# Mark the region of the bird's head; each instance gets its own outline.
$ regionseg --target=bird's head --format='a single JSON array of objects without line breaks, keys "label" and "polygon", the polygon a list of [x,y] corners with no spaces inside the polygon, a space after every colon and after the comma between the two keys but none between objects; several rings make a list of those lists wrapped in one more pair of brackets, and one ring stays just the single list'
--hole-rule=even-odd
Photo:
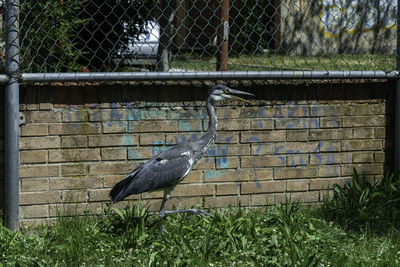
[{"label": "bird's head", "polygon": [[243,101],[248,102],[250,102],[249,101],[245,99],[238,96],[236,95],[241,95],[254,96],[253,94],[246,92],[233,89],[223,85],[215,85],[213,86],[212,86],[208,96],[213,102],[221,101],[230,99]]}]

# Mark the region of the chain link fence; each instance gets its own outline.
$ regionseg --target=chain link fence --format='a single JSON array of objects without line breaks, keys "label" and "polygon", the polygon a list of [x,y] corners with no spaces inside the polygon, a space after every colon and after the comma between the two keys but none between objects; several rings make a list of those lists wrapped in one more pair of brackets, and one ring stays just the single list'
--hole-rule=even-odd
[{"label": "chain link fence", "polygon": [[[211,73],[217,70],[240,71],[313,71],[317,70],[386,71],[396,70],[397,14],[397,0],[249,0],[151,0],[147,1],[127,0],[53,0],[46,1],[20,0],[20,73],[84,72],[196,72],[203,71]],[[0,50],[2,63],[4,58],[4,39]]]}]

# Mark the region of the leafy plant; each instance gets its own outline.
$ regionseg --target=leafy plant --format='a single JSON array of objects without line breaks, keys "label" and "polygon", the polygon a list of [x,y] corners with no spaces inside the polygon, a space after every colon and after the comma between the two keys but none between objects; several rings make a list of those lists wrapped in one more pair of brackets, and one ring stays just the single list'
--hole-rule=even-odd
[{"label": "leafy plant", "polygon": [[75,49],[72,39],[78,29],[84,24],[85,20],[76,17],[76,12],[80,7],[80,1],[67,1],[59,0],[43,1],[27,0],[21,2],[20,15],[21,20],[20,25],[21,55],[20,68],[25,72],[50,72],[73,71],[79,71],[83,66],[78,62],[78,58],[82,55],[82,51]]},{"label": "leafy plant", "polygon": [[400,206],[400,180],[398,176],[386,174],[380,181],[374,182],[367,181],[364,175],[359,175],[355,169],[350,183],[346,183],[345,189],[336,184],[333,187],[334,196],[331,200],[326,198],[322,204],[321,211],[324,217],[338,222],[345,227],[359,230],[361,229],[378,231],[386,228],[391,225],[396,225],[400,216],[399,210]]}]

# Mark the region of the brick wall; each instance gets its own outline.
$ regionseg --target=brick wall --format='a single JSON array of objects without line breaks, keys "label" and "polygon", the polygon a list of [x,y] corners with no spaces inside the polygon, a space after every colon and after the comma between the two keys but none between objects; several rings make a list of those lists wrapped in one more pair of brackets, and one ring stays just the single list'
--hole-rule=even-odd
[{"label": "brick wall", "polygon": [[[392,147],[393,84],[385,82],[370,83],[321,83],[305,85],[271,85],[240,87],[257,95],[253,105],[235,105],[231,102],[215,108],[219,119],[216,142],[182,183],[176,187],[167,206],[188,207],[198,204],[205,207],[225,207],[229,205],[261,206],[284,201],[286,191],[291,193],[292,199],[308,202],[318,202],[321,198],[321,188],[331,188],[333,183],[342,184],[351,177],[353,167],[371,179],[379,178],[385,169],[390,169],[392,158]],[[166,147],[187,140],[198,139],[207,128],[208,123],[204,100],[207,93],[207,88],[192,86],[153,86],[104,85],[100,86],[21,86],[21,111],[26,115],[26,124],[20,127],[20,214],[23,222],[28,224],[54,218],[58,210],[65,213],[79,211],[100,212],[109,201],[108,194],[110,188],[143,161],[150,158]],[[150,210],[158,211],[163,192],[152,192],[130,197],[129,201],[139,199],[150,206]],[[128,201],[122,201],[116,207],[124,207]]]}]

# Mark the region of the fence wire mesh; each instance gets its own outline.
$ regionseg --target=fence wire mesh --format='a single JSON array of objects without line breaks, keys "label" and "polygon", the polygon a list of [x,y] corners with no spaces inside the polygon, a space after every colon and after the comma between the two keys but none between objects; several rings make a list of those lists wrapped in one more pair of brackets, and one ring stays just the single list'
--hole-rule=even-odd
[{"label": "fence wire mesh", "polygon": [[231,71],[320,70],[377,70],[390,71],[396,69],[397,11],[397,0],[249,0],[151,0],[147,1],[125,0],[52,0],[46,1],[20,0],[20,70],[24,73],[73,72],[121,72],[158,71],[183,72],[227,70]]}]

